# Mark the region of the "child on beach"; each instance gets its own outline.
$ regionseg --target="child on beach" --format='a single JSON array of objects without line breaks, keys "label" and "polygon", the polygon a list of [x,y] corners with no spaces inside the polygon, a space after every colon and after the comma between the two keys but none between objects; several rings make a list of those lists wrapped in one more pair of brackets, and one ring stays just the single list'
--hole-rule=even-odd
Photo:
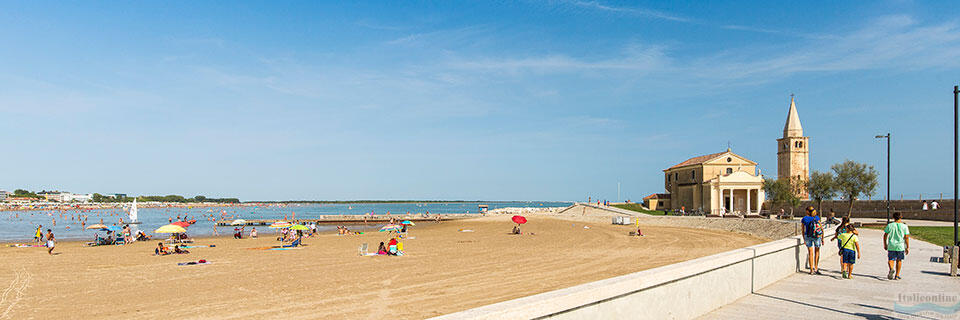
[{"label": "child on beach", "polygon": [[52,256],[52,251],[54,250],[55,244],[55,238],[53,233],[51,229],[47,229],[47,240],[46,245],[48,248],[48,254]]},{"label": "child on beach", "polygon": [[250,237],[256,239],[257,237],[257,231],[255,227],[253,228],[252,229],[250,233]]},{"label": "child on beach", "polygon": [[852,268],[858,258],[860,258],[860,248],[857,235],[853,232],[857,232],[853,226],[854,225],[847,225],[845,232],[839,235],[838,238],[841,243],[841,247],[840,254],[843,260],[841,273],[843,278],[852,279]]},{"label": "child on beach", "polygon": [[380,255],[385,255],[389,252],[387,250],[384,242],[380,242],[377,254]]}]

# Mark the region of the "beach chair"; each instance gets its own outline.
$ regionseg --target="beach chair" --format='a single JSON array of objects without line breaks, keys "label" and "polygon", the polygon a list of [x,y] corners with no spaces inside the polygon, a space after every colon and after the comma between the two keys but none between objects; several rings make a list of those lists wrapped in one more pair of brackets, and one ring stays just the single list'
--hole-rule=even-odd
[{"label": "beach chair", "polygon": [[301,238],[298,238],[291,243],[292,244],[286,245],[281,246],[285,248],[292,247],[297,247],[301,246]]},{"label": "beach chair", "polygon": [[364,256],[368,254],[368,243],[364,243],[358,247],[358,252],[360,256]]}]

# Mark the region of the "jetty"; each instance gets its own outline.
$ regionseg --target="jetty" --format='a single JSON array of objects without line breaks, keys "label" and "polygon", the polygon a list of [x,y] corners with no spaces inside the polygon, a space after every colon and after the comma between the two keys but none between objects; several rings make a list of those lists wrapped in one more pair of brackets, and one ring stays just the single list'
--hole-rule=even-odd
[{"label": "jetty", "polygon": [[217,221],[216,225],[221,227],[230,226],[268,226],[276,222],[285,221],[298,224],[303,223],[332,224],[354,225],[363,224],[376,224],[389,223],[391,219],[398,221],[402,221],[407,220],[415,222],[436,222],[439,216],[439,221],[447,221],[480,217],[482,214],[474,214],[463,213],[459,214],[434,214],[426,216],[422,215],[338,215],[326,215],[315,217],[300,219],[289,220],[279,219],[243,219],[245,223],[239,224],[232,224],[234,220],[229,220]]}]

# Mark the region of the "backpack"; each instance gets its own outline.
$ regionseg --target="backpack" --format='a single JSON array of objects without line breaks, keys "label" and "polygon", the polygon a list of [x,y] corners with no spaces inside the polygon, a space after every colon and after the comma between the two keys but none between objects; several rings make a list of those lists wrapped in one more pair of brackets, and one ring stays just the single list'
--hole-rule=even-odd
[{"label": "backpack", "polygon": [[805,236],[810,237],[814,237],[818,238],[823,236],[823,229],[821,225],[818,220],[812,220],[806,224],[804,230],[805,228]]}]

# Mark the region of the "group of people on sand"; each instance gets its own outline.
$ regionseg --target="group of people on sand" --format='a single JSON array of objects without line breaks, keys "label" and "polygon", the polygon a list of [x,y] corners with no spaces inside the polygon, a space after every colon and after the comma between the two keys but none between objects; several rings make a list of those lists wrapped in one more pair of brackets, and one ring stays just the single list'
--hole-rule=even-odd
[{"label": "group of people on sand", "polygon": [[350,233],[350,231],[348,227],[346,226],[342,226],[338,225],[337,228],[337,234],[340,235],[349,235]]},{"label": "group of people on sand", "polygon": [[46,234],[45,236],[42,229],[42,225],[38,225],[36,230],[34,240],[39,244],[43,244],[45,239],[46,241],[44,245],[48,248],[48,254],[52,255],[52,251],[53,251],[56,244],[56,239],[51,229],[46,229]]},{"label": "group of people on sand", "polygon": [[180,254],[189,254],[190,252],[184,248],[179,245],[174,245],[173,250],[168,249],[162,242],[158,242],[158,246],[155,250],[155,255],[159,255]]},{"label": "group of people on sand", "polygon": [[[893,217],[894,221],[884,226],[883,247],[887,254],[888,270],[887,279],[892,280],[900,280],[902,263],[909,251],[910,244],[909,227],[902,220],[902,213],[894,212]],[[829,241],[837,241],[838,253],[840,257],[841,271],[842,278],[849,279],[853,278],[853,267],[857,260],[861,258],[861,248],[857,230],[848,217],[844,216],[837,227],[834,235]],[[809,273],[821,275],[819,267],[820,250],[824,243],[823,225],[820,216],[813,207],[809,205],[806,209],[807,215],[801,219],[801,228],[805,246],[808,248],[808,257]]]},{"label": "group of people on sand", "polygon": [[396,238],[391,238],[386,244],[386,246],[384,242],[380,242],[377,253],[379,255],[401,256],[405,253],[400,249],[400,244]]}]

